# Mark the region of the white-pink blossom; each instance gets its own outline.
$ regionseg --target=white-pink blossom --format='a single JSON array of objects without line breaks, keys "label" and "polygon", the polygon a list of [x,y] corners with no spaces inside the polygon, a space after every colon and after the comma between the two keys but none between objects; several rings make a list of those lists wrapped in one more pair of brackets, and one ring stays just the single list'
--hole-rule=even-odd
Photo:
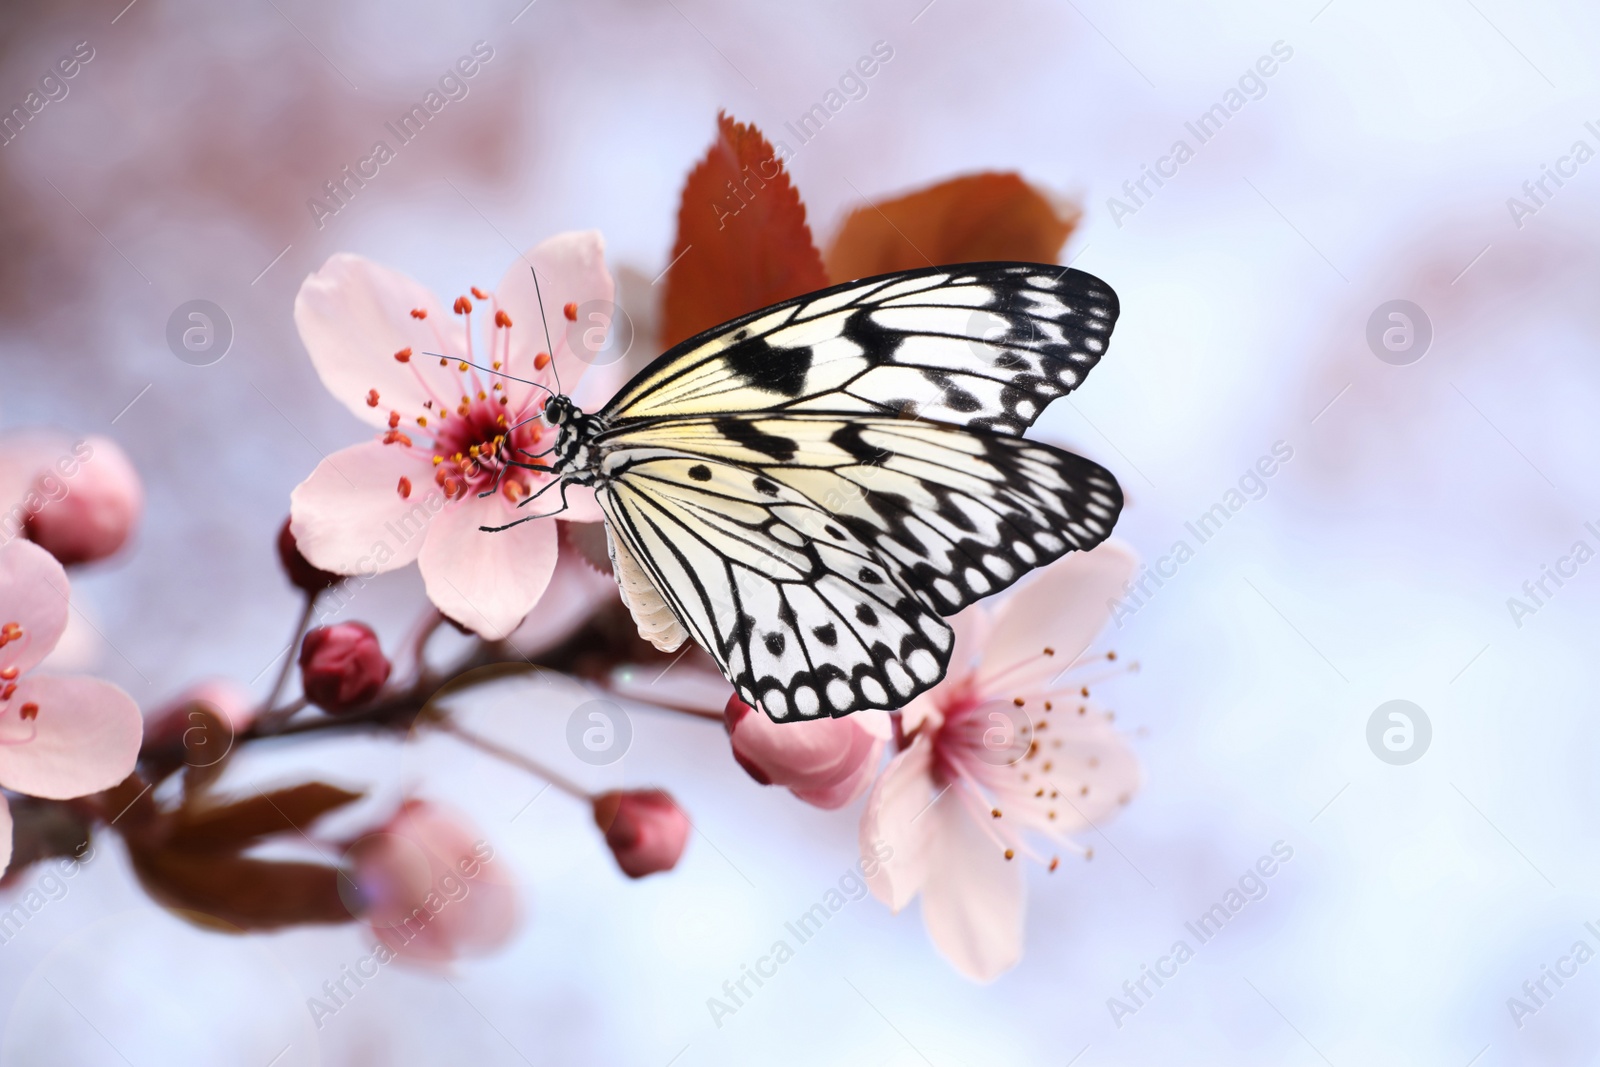
[{"label": "white-pink blossom", "polygon": [[[490,640],[509,635],[540,599],[551,579],[558,553],[555,521],[538,518],[501,533],[483,532],[560,506],[555,489],[527,508],[517,506],[549,485],[550,475],[512,465],[550,448],[555,436],[540,414],[557,381],[570,394],[587,368],[585,341],[573,347],[579,311],[614,297],[600,234],[583,231],[549,238],[514,263],[491,294],[475,287],[447,306],[416,281],[356,255],[337,254],[302,284],[295,306],[296,325],[326,388],[375,430],[373,439],[329,455],[291,495],[291,529],[301,554],[317,568],[344,575],[371,575],[418,562],[430,600],[446,615]],[[573,490],[562,518],[596,522],[601,517],[591,492]],[[530,266],[537,271],[544,304],[542,314]],[[495,370],[536,384],[512,381]]]},{"label": "white-pink blossom", "polygon": [[[67,799],[106,790],[124,780],[135,769],[144,725],[138,706],[127,693],[111,683],[89,677],[30,674],[53,648],[67,627],[69,586],[64,568],[50,553],[29,541],[15,540],[0,548],[0,788],[47,799]],[[10,863],[13,822],[4,796],[0,794],[0,872]]]},{"label": "white-pink blossom", "polygon": [[1135,562],[1128,550],[1109,542],[1090,552],[1068,555],[1008,595],[995,610],[977,605],[951,620],[958,636],[946,680],[904,709],[902,724],[909,745],[895,755],[869,794],[859,833],[864,858],[887,844],[893,854],[869,879],[874,895],[898,912],[920,893],[925,926],[936,946],[962,973],[977,980],[988,981],[1016,964],[1021,955],[1025,904],[1023,857],[1057,868],[1059,858],[1034,846],[1038,839],[1086,853],[1069,835],[1097,827],[1129,800],[1139,783],[1139,767],[1129,746],[1088,694],[1085,665],[1103,669],[1108,657],[1088,653]]}]

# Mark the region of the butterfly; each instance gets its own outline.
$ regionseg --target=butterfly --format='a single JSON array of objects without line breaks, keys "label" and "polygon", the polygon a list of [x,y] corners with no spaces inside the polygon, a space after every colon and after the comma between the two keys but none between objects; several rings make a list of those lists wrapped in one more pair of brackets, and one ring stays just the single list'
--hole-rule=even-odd
[{"label": "butterfly", "polygon": [[917,269],[844,283],[747,314],[679,343],[644,369],[598,412],[585,414],[563,393],[547,400],[543,417],[558,430],[548,471],[562,486],[591,486],[601,509],[618,590],[645,640],[670,653],[692,637],[709,653],[742,698],[779,722],[902,706],[943,679],[955,640],[945,618],[1072,550],[1088,550],[1109,536],[1123,503],[1114,475],[1089,460],[1021,436],[1052,400],[1076,388],[1104,354],[1120,306],[1109,285],[1081,271],[1028,263],[995,262]]}]

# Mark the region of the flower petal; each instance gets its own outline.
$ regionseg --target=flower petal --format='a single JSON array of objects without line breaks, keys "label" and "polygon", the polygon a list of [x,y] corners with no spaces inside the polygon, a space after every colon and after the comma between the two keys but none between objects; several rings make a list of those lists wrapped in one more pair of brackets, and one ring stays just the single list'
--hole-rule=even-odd
[{"label": "flower petal", "polygon": [[[977,684],[984,695],[1003,696],[1046,690],[1049,682],[1089,647],[1110,616],[1110,602],[1121,594],[1123,583],[1133,575],[1137,560],[1131,550],[1118,542],[1106,542],[1088,553],[1073,553],[1043,569],[1036,577],[1007,598],[997,613],[986,644]],[[1042,653],[1048,647],[1054,655]]]},{"label": "flower petal", "polygon": [[67,626],[69,584],[64,568],[48,551],[28,541],[16,539],[0,547],[0,624],[15,622],[21,626],[23,635],[0,646],[0,668],[26,671],[34,667],[56,646]]},{"label": "flower petal", "polygon": [[[423,547],[423,533],[442,511],[452,510],[434,481],[428,453],[412,448],[369,441],[343,449],[325,458],[291,494],[291,532],[302,555],[315,566],[332,573],[373,575],[398,568],[415,560]],[[408,499],[399,494],[399,478],[407,477],[414,487]]]},{"label": "flower petal", "polygon": [[935,797],[932,775],[932,747],[927,735],[919,735],[906,750],[894,755],[870,792],[860,823],[859,842],[862,859],[870,864],[882,864],[866,878],[874,895],[896,912],[905,907],[923,885],[928,874],[930,854],[934,846],[929,836],[934,824],[928,817],[930,800]]},{"label": "flower petal", "polygon": [[528,516],[497,493],[488,498],[469,497],[440,512],[431,525],[418,560],[428,596],[441,612],[487,639],[498,640],[509,635],[536,605],[550,583],[558,553],[558,538],[554,519],[537,519],[498,533],[483,532],[481,526],[501,526]]},{"label": "flower petal", "polygon": [[[115,685],[90,677],[33,677],[22,678],[0,721],[0,785],[30,795],[52,799],[68,799],[110,788],[125,779],[134,769],[143,733],[143,721],[134,699]],[[19,711],[24,704],[37,704],[37,716],[30,721],[20,720]]]},{"label": "flower petal", "polygon": [[0,874],[4,874],[9,865],[13,849],[13,821],[8,804],[4,796],[0,794]]},{"label": "flower petal", "polygon": [[929,823],[928,834],[931,841],[926,879],[922,887],[922,915],[933,944],[966,976],[977,981],[988,981],[1014,966],[1021,956],[1025,905],[1024,879],[1021,859],[1005,860],[1002,846],[990,837],[952,789],[941,797],[921,821]]},{"label": "flower petal", "polygon": [[574,633],[604,604],[616,597],[616,584],[612,578],[597,571],[577,554],[577,550],[562,546],[550,581],[537,609],[529,614],[510,636],[510,641],[523,655],[532,658],[555,647]]},{"label": "flower petal", "polygon": [[[572,396],[590,364],[587,358],[595,346],[584,341],[584,332],[597,328],[591,312],[607,320],[614,310],[614,285],[604,259],[604,241],[598,230],[561,233],[544,240],[513,263],[496,287],[495,295],[500,307],[510,315],[508,372],[555,387],[555,379],[550,368],[534,370],[535,355],[546,350],[546,326],[563,390]],[[563,308],[574,304],[580,313],[579,321],[568,321]],[[543,296],[543,317],[530,265],[538,272],[538,290]],[[591,397],[586,395],[579,398],[586,403],[604,402],[609,396]]]},{"label": "flower petal", "polygon": [[[465,352],[465,326],[428,289],[409,277],[354,254],[336,254],[303,282],[295,301],[295,319],[300,335],[326,388],[361,420],[375,426],[386,426],[390,410],[400,410],[410,420],[430,396],[416,375],[429,361],[422,353],[432,351],[454,356]],[[393,356],[403,348],[412,348],[413,363],[398,363]],[[380,402],[374,407],[367,404],[369,390],[377,390]],[[420,320],[409,314],[414,308],[426,311],[426,318]]]}]

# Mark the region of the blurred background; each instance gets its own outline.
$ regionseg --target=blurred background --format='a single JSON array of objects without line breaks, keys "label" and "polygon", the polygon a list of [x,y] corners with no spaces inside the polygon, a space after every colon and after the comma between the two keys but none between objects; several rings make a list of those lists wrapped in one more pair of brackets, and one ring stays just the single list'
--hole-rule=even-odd
[{"label": "blurred background", "polygon": [[[861,204],[971,170],[1015,170],[1084,210],[1065,257],[1115,286],[1124,310],[1108,360],[1038,428],[1114,470],[1131,498],[1118,531],[1153,566],[1183,541],[1194,551],[1108,633],[1143,668],[1102,691],[1144,762],[1145,788],[1093,844],[1095,861],[1031,873],[1026,956],[987,987],[969,984],[936,954],[915,911],[852,903],[738,1014],[715,1025],[705,1005],[855,862],[857,808],[824,813],[754,784],[730,758],[719,726],[638,712],[627,759],[597,770],[567,756],[561,730],[582,689],[519,682],[485,692],[470,715],[590,786],[662,784],[684,802],[698,829],[677,871],[634,884],[620,876],[581,806],[443,738],[412,745],[334,742],[252,750],[239,781],[279,782],[309,765],[386,803],[415,792],[467,811],[522,882],[523,923],[507,948],[439,975],[390,966],[319,1027],[306,1001],[371,947],[356,925],[238,938],[197,930],[148,901],[114,839],[0,951],[0,1063],[296,1064],[1416,1064],[1592,1063],[1600,1043],[1600,964],[1581,967],[1525,1014],[1507,1006],[1600,923],[1600,733],[1595,708],[1600,563],[1580,568],[1529,614],[1507,605],[1598,526],[1600,179],[1599,13],[1572,0],[1342,0],[1190,5],[895,0],[798,6],[701,0],[497,0],[456,4],[21,0],[0,8],[0,111],[17,107],[64,55],[93,56],[0,150],[0,428],[49,424],[120,441],[146,479],[147,515],[130,551],[74,574],[74,596],[97,630],[83,661],[152,707],[200,676],[230,676],[264,694],[297,608],[271,549],[293,485],[364,431],[319,384],[291,321],[296,287],[333,252],[359,252],[449,294],[494,282],[519,251],[562,229],[600,228],[613,269],[638,273],[630,313],[649,319],[651,280],[669,264],[681,185],[726,110],[778,138],[880,40],[894,56],[788,163],[820,241]],[[334,215],[316,218],[308,204],[479,41],[493,50],[468,88]],[[1129,1015],[1107,1005],[1278,842],[1293,852],[1255,901]],[[197,298],[223,308],[234,337],[224,359],[203,367],[174,358],[168,316]],[[367,587],[347,610],[397,642],[422,594],[414,567]],[[1403,764],[1369,741],[1369,720],[1389,700],[1412,701],[1431,727]],[[1188,528],[1276,449],[1291,454],[1203,544]],[[1239,88],[1245,103],[1202,140],[1189,126]],[[1240,84],[1268,56],[1275,73]],[[1193,157],[1163,164],[1181,138]]]}]

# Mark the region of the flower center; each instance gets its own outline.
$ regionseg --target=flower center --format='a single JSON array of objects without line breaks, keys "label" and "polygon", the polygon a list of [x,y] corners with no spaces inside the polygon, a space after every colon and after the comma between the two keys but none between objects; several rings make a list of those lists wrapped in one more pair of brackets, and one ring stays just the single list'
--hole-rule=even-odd
[{"label": "flower center", "polygon": [[[466,353],[451,353],[441,333],[435,332],[440,367],[447,369],[449,380],[439,373],[423,376],[420,362],[432,357],[404,348],[394,354],[395,361],[409,365],[427,398],[416,411],[389,410],[388,429],[381,437],[383,444],[406,448],[422,448],[432,453],[435,482],[451,501],[497,491],[514,503],[527,497],[550,475],[516,466],[530,461],[550,432],[541,417],[549,392],[495,373],[530,379],[550,366],[550,354],[537,352],[530,368],[510,368],[512,320],[493,295],[473,286],[471,298],[463,294],[454,301],[453,312],[465,319]],[[487,368],[473,355],[473,298],[490,304]],[[396,488],[401,498],[409,498],[414,488],[409,478],[401,477]],[[375,388],[366,395],[369,407],[381,408],[384,399]],[[420,307],[409,312],[414,319],[427,320],[428,312]]]}]

